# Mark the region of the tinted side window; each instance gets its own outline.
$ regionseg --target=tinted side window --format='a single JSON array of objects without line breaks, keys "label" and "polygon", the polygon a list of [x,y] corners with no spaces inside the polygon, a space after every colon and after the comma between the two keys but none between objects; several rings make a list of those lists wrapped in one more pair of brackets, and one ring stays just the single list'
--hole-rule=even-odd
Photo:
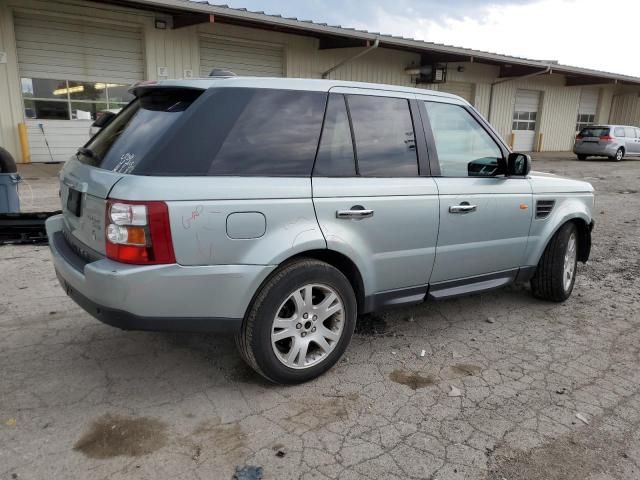
[{"label": "tinted side window", "polygon": [[266,176],[310,176],[319,139],[326,100],[326,93],[267,89],[233,88],[209,89],[167,129],[159,137],[143,160],[139,163],[133,173],[144,175],[200,176],[209,175]]},{"label": "tinted side window", "polygon": [[356,174],[353,144],[344,95],[338,94],[330,94],[325,115],[324,125],[314,169],[314,175],[321,176],[355,176]]},{"label": "tinted side window", "polygon": [[408,99],[357,95],[348,95],[347,99],[352,122],[355,141],[358,171],[361,176],[387,177],[418,176],[418,171],[415,136]]},{"label": "tinted side window", "polygon": [[473,176],[492,176],[499,173],[498,164],[498,159],[502,157],[501,150],[491,137],[467,110],[458,105],[433,102],[425,102],[426,108],[433,133],[442,176],[456,177]]},{"label": "tinted side window", "polygon": [[[325,104],[326,94],[318,92],[309,92],[256,89],[246,91],[247,96],[237,117],[229,119],[234,121],[230,130],[223,137],[222,132],[215,132],[222,137],[209,171],[209,175],[280,175],[293,176],[310,175],[318,144]],[[216,130],[220,127],[215,123],[211,123],[211,127]]]},{"label": "tinted side window", "polygon": [[635,138],[635,132],[634,128],[630,127],[625,127],[625,136],[628,138]]},{"label": "tinted side window", "polygon": [[625,137],[625,133],[624,128],[620,127],[616,127],[615,129],[614,127],[614,135],[617,137]]}]

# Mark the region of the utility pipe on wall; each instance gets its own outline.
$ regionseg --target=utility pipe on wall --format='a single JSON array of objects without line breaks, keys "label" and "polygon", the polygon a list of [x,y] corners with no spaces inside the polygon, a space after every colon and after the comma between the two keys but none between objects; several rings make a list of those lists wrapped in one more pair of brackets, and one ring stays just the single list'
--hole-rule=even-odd
[{"label": "utility pipe on wall", "polygon": [[355,55],[351,57],[345,59],[326,71],[322,73],[322,78],[325,79],[327,78],[329,74],[342,66],[359,58],[365,55],[379,46],[379,40],[377,37],[372,45],[367,47]]}]

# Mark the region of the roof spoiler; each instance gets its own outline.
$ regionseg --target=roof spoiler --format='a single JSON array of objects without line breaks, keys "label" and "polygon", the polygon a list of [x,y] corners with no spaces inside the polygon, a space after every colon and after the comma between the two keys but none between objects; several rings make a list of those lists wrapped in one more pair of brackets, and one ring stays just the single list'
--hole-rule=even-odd
[{"label": "roof spoiler", "polygon": [[211,77],[220,77],[225,78],[238,76],[235,73],[229,70],[222,69],[218,68],[213,68],[215,69],[212,69],[208,76]]}]

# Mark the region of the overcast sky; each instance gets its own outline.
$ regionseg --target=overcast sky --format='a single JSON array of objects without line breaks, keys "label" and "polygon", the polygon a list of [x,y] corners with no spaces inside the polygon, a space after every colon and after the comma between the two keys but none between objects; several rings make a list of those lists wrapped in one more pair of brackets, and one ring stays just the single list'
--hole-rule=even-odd
[{"label": "overcast sky", "polygon": [[230,6],[275,13],[318,22],[323,22],[451,45],[542,60],[557,60],[563,64],[640,76],[640,0],[618,0],[614,1],[592,0],[390,0],[225,0]]}]

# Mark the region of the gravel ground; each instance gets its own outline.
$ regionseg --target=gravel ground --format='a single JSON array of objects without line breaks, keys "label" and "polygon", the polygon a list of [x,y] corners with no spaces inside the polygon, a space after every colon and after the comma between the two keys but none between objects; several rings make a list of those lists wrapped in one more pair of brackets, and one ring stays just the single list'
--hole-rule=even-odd
[{"label": "gravel ground", "polygon": [[[230,479],[237,466],[262,466],[265,479],[546,479],[640,479],[640,193],[640,160],[578,162],[566,154],[538,154],[534,160],[534,169],[590,180],[597,190],[595,242],[590,263],[580,266],[573,297],[562,305],[533,300],[526,287],[514,287],[492,293],[393,311],[360,319],[358,331],[342,362],[321,378],[302,386],[283,387],[267,384],[240,361],[231,340],[213,335],[124,332],[99,324],[68,299],[57,284],[47,247],[0,246],[0,458],[0,479],[164,479],[169,478]],[[29,210],[56,208],[55,165],[21,169],[34,191]]]}]

